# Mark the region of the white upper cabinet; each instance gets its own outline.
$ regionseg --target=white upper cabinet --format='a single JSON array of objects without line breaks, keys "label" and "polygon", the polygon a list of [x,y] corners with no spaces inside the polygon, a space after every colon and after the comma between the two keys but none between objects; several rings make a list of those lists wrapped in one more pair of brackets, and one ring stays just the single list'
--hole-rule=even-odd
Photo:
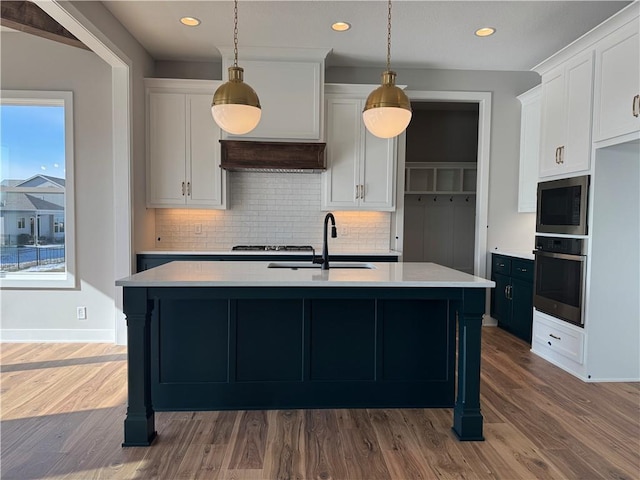
[{"label": "white upper cabinet", "polygon": [[220,167],[220,130],[213,120],[210,108],[213,93],[219,82],[184,81],[151,79],[147,79],[147,157],[147,206],[155,208],[210,208],[221,209],[226,208],[226,174]]},{"label": "white upper cabinet", "polygon": [[640,43],[638,18],[635,19],[607,36],[598,43],[596,47],[595,113],[594,118],[594,141],[600,141],[627,134],[640,131]]},{"label": "white upper cabinet", "polygon": [[395,179],[397,148],[397,138],[381,139],[370,134],[366,129],[362,120],[362,112],[366,98],[366,90],[372,90],[375,86],[363,89],[356,87],[357,93],[348,94],[326,95],[327,131],[327,171],[323,173],[322,188],[322,209],[391,211],[395,210]]},{"label": "white upper cabinet", "polygon": [[543,75],[542,80],[541,133],[541,146],[539,164],[539,176],[543,177],[588,170],[590,165],[591,137],[591,123],[593,88],[593,52],[589,51],[574,57]]},{"label": "white upper cabinet", "polygon": [[538,164],[540,149],[540,134],[541,86],[537,86],[517,97],[521,103],[521,123],[520,146],[518,203],[518,212],[536,212],[536,205],[538,170]]},{"label": "white upper cabinet", "polygon": [[[250,47],[241,49],[238,65],[244,69],[244,81],[256,91],[262,110],[260,122],[254,130],[244,135],[236,135],[224,134],[228,139],[288,140],[322,141],[323,137],[323,108],[324,62],[328,49],[307,49],[297,48],[283,49]],[[223,56],[223,66],[222,79],[227,81],[227,68],[233,64],[233,49],[220,48]]]}]

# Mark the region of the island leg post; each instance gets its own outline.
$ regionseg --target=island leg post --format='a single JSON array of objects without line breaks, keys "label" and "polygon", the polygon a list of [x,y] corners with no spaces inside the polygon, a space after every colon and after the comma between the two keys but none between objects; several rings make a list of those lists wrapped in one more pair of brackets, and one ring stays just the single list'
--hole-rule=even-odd
[{"label": "island leg post", "polygon": [[152,306],[152,302],[147,299],[147,288],[139,288],[125,287],[123,291],[123,307],[127,323],[128,345],[128,405],[126,417],[124,423],[124,438],[123,447],[136,446],[150,446],[156,436],[154,412],[151,401],[150,356],[150,325]]},{"label": "island leg post", "polygon": [[465,289],[463,293],[463,300],[460,305],[457,313],[458,321],[458,385],[456,402],[454,408],[453,431],[461,441],[483,441],[483,419],[480,409],[480,378],[482,317],[485,309],[485,289]]}]

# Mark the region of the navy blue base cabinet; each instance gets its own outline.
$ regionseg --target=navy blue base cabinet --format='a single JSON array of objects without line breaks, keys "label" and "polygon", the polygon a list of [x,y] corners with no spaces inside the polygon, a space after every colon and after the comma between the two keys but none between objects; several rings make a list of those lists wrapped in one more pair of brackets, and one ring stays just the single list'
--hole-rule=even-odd
[{"label": "navy blue base cabinet", "polygon": [[[127,317],[129,349],[129,406],[125,423],[125,446],[149,445],[155,436],[154,411],[246,409],[333,408],[413,408],[454,407],[453,429],[461,440],[482,440],[482,417],[479,404],[480,336],[485,290],[457,288],[374,288],[124,287],[124,309]],[[456,385],[456,327],[458,332],[457,379]]]},{"label": "navy blue base cabinet", "polygon": [[496,282],[496,287],[492,291],[492,315],[498,322],[498,326],[506,330],[530,344],[532,336],[533,310],[533,290],[534,262],[531,260],[507,256],[493,253],[492,258],[492,280]]}]

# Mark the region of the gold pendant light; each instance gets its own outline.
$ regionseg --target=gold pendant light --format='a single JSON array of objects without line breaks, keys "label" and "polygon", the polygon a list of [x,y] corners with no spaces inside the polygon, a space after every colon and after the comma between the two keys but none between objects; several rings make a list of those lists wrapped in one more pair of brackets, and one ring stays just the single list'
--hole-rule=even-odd
[{"label": "gold pendant light", "polygon": [[228,68],[229,81],[220,86],[214,94],[211,109],[214,120],[220,128],[231,134],[239,135],[248,133],[254,129],[260,121],[261,113],[261,108],[257,94],[249,85],[243,82],[243,68],[238,67],[238,29],[237,0],[234,0],[234,65]]},{"label": "gold pendant light", "polygon": [[388,0],[387,60],[386,71],[382,73],[382,85],[369,94],[363,112],[363,120],[367,129],[374,135],[381,138],[390,138],[399,135],[407,128],[412,116],[412,112],[410,102],[404,91],[395,85],[396,72],[390,70],[391,30],[391,0]]}]

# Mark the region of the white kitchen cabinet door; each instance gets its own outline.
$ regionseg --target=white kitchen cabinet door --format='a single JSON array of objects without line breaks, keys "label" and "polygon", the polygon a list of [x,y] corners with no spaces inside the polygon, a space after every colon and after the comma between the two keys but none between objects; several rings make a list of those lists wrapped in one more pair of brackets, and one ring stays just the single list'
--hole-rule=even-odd
[{"label": "white kitchen cabinet door", "polygon": [[363,98],[348,98],[327,96],[327,171],[323,173],[322,210],[338,209],[350,210],[390,211],[394,210],[396,154],[397,139],[380,139],[367,132],[362,120]]},{"label": "white kitchen cabinet door", "polygon": [[[371,134],[362,123],[362,130],[364,134],[364,155],[362,159],[360,170],[360,205],[362,210],[392,210],[394,205],[395,192],[396,138],[388,139],[382,139]],[[361,111],[358,115],[361,119]]]},{"label": "white kitchen cabinet door", "polygon": [[595,113],[594,118],[594,141],[600,141],[627,134],[640,131],[640,41],[638,19],[626,24],[600,41],[596,47]]},{"label": "white kitchen cabinet door", "polygon": [[588,51],[588,54],[580,56],[568,63],[567,67],[566,120],[566,131],[565,148],[561,153],[561,166],[564,173],[588,170],[590,165],[592,120],[593,88],[593,53]]},{"label": "white kitchen cabinet door", "polygon": [[220,130],[213,120],[210,110],[212,84],[208,82],[147,79],[147,123],[148,127],[147,142],[148,167],[147,172],[147,206],[153,208],[200,208],[221,209],[226,208],[226,173],[220,169]]},{"label": "white kitchen cabinet door", "polygon": [[540,153],[540,137],[541,87],[537,86],[518,97],[522,105],[521,114],[521,124],[520,147],[518,203],[518,212],[536,212],[536,204],[538,171],[538,164]]},{"label": "white kitchen cabinet door", "polygon": [[177,93],[149,93],[148,102],[148,153],[149,159],[147,181],[147,202],[149,207],[167,207],[185,204],[186,183],[185,174],[186,150],[186,108],[185,95]]},{"label": "white kitchen cabinet door", "polygon": [[541,143],[539,163],[539,176],[543,177],[555,174],[560,167],[558,159],[559,149],[564,140],[566,127],[564,107],[565,83],[564,67],[561,66],[550,72],[543,78],[542,89],[541,124],[542,128],[541,137]]},{"label": "white kitchen cabinet door", "polygon": [[539,176],[544,177],[587,170],[590,166],[593,69],[593,51],[574,58],[545,75],[542,82],[542,106],[541,115],[542,135],[539,170]]},{"label": "white kitchen cabinet door", "polygon": [[188,206],[206,208],[223,206],[224,193],[223,171],[220,167],[220,131],[211,114],[211,95],[187,95],[190,114],[189,119],[190,142],[188,148],[186,177],[188,184],[186,200]]},{"label": "white kitchen cabinet door", "polygon": [[362,146],[360,140],[361,127],[360,114],[360,101],[349,99],[327,99],[327,144],[326,148],[327,160],[327,171],[323,173],[322,204],[323,210],[334,209],[348,209],[352,210],[358,208],[357,189],[359,182],[359,162]]}]

